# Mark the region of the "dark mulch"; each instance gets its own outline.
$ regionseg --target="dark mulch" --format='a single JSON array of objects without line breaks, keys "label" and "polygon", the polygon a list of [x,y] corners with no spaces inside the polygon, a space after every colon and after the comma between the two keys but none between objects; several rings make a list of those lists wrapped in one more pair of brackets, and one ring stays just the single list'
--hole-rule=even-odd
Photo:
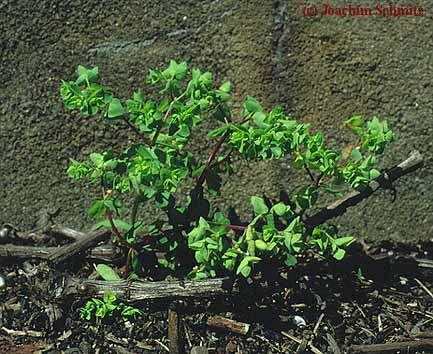
[{"label": "dark mulch", "polygon": [[[311,353],[310,342],[320,353],[349,353],[352,345],[385,343],[433,337],[433,295],[428,291],[433,289],[433,244],[406,245],[387,242],[376,246],[360,243],[352,249],[346,259],[340,262],[322,259],[309,255],[301,259],[299,266],[292,270],[271,269],[266,281],[258,279],[252,284],[244,284],[237,296],[211,299],[186,300],[185,306],[185,338],[187,353],[195,345],[204,345],[212,353]],[[9,261],[1,263],[1,273],[7,277],[7,287],[0,295],[0,353],[109,353],[167,353],[167,304],[162,301],[134,305],[144,308],[145,314],[133,323],[124,322],[120,319],[107,319],[98,324],[85,322],[79,319],[78,309],[85,302],[78,297],[66,304],[54,301],[53,280],[63,272],[88,277],[92,272],[92,264],[72,265],[63,269],[52,269],[44,262],[37,261],[16,263]],[[251,324],[251,331],[244,336],[210,328],[206,324],[207,317],[216,314]],[[7,330],[29,332],[25,335],[7,334]]]}]

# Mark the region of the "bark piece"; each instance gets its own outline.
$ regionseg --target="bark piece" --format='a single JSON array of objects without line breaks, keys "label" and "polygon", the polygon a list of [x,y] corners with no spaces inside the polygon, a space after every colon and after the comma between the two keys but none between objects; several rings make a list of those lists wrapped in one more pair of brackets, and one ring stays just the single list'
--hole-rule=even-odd
[{"label": "bark piece", "polygon": [[96,245],[96,244],[109,236],[110,231],[104,228],[92,231],[87,234],[73,243],[62,246],[57,249],[49,255],[48,260],[55,264],[61,263],[62,262],[78,253]]},{"label": "bark piece", "polygon": [[42,247],[24,246],[9,244],[0,245],[0,257],[8,257],[24,259],[33,258],[48,259],[49,255],[57,249],[56,247]]},{"label": "bark piece", "polygon": [[169,306],[168,313],[168,330],[169,348],[171,354],[185,354],[185,350],[183,328],[183,324],[182,315],[178,308],[178,304],[173,303]]},{"label": "bark piece", "polygon": [[134,301],[168,298],[176,298],[199,297],[211,296],[227,294],[232,291],[233,281],[227,278],[209,279],[197,281],[161,281],[155,282],[133,281],[122,280],[116,281],[106,281],[70,278],[63,290],[58,296],[59,298],[79,295],[86,296],[102,296],[105,290],[109,290],[116,294],[119,299]]},{"label": "bark piece", "polygon": [[402,353],[407,353],[412,352],[416,350],[429,350],[433,349],[433,339],[420,339],[422,340],[417,340],[401,342],[397,342],[381,344],[363,345],[351,345],[351,353],[356,354],[381,354],[394,353],[398,351]]},{"label": "bark piece", "polygon": [[192,348],[190,354],[208,354],[209,352],[207,348],[202,346],[195,346],[193,347]]},{"label": "bark piece", "polygon": [[[58,247],[43,247],[25,246],[9,244],[0,245],[0,257],[7,257],[19,259],[30,259],[35,258],[40,259],[47,260],[51,254],[59,249]],[[110,262],[114,261],[120,254],[119,249],[112,245],[101,245],[93,248],[87,256],[87,258],[92,259]]]},{"label": "bark piece", "polygon": [[229,331],[240,334],[245,335],[247,334],[250,328],[250,324],[245,323],[237,321],[220,316],[216,315],[217,316],[212,316],[208,318],[207,323],[208,327],[209,326]]},{"label": "bark piece", "polygon": [[354,206],[371,195],[381,187],[387,189],[393,189],[392,183],[399,178],[423,166],[423,157],[420,152],[414,150],[408,158],[396,166],[384,172],[376,179],[372,181],[364,191],[354,191],[349,193],[345,196],[313,215],[304,220],[305,224],[312,228],[323,223],[332,218],[343,215],[348,207]]},{"label": "bark piece", "polygon": [[60,224],[54,224],[50,229],[51,232],[60,234],[66,237],[70,238],[74,240],[78,240],[84,237],[85,233],[78,231],[62,225]]}]

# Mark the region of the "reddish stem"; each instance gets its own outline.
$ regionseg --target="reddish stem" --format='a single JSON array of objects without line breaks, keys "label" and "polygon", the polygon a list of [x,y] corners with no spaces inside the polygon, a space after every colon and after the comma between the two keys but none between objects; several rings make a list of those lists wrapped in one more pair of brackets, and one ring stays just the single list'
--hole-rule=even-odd
[{"label": "reddish stem", "polygon": [[246,226],[236,225],[228,224],[223,225],[227,228],[228,228],[235,231],[243,231],[248,227]]},{"label": "reddish stem", "polygon": [[151,144],[151,142],[140,132],[138,128],[134,125],[124,116],[123,119],[129,127],[140,139],[144,139],[145,144],[150,146]]},{"label": "reddish stem", "polygon": [[224,135],[220,138],[218,142],[214,147],[207,161],[204,169],[198,179],[196,185],[195,189],[196,194],[203,184],[204,181],[213,161],[214,161],[222,145],[228,136],[229,136],[230,132],[231,131],[227,130]]},{"label": "reddish stem", "polygon": [[125,271],[122,278],[127,279],[128,276],[130,271],[131,260],[133,249],[131,248],[129,248],[127,255],[125,269]]},{"label": "reddish stem", "polygon": [[168,117],[169,113],[170,114],[172,107],[174,104],[176,100],[173,100],[167,110],[162,120],[161,124],[158,128],[151,142],[150,141],[150,146],[154,146],[156,143],[157,139],[161,132],[165,122]]}]

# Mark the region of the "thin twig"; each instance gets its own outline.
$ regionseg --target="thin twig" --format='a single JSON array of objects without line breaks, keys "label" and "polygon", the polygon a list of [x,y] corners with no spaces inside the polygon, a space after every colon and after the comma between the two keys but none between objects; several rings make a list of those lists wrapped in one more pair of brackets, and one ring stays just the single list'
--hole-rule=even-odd
[{"label": "thin twig", "polygon": [[212,163],[217,156],[218,153],[222,145],[230,133],[230,130],[227,130],[223,136],[222,136],[214,147],[206,163],[205,167],[200,176],[198,180],[196,185],[196,189],[201,187],[211,166]]},{"label": "thin twig", "polygon": [[318,184],[311,172],[307,165],[305,164],[304,163],[304,168],[305,168],[310,178],[314,185],[317,185]]},{"label": "thin twig", "polygon": [[362,191],[354,191],[349,193],[340,199],[313,215],[304,218],[304,223],[311,229],[318,225],[322,224],[330,219],[344,214],[349,207],[354,206],[370,196],[381,187],[387,189],[392,189],[392,183],[399,178],[409,173],[414,171],[423,166],[423,157],[420,152],[414,150],[408,158],[396,166],[383,172],[379,177],[369,183],[369,185]]},{"label": "thin twig", "polygon": [[429,296],[433,298],[433,294],[421,281],[416,278],[413,279],[421,286],[421,287]]},{"label": "thin twig", "polygon": [[144,142],[145,144],[150,146],[151,143],[146,136],[143,135],[136,126],[131,123],[124,115],[123,118],[123,119],[125,122],[129,127],[140,139],[144,139]]},{"label": "thin twig", "polygon": [[320,313],[322,314],[320,315],[318,320],[315,325],[313,331],[313,333],[316,337],[317,333],[317,332],[324,317],[324,313]]},{"label": "thin twig", "polygon": [[44,334],[42,332],[30,330],[23,331],[19,330],[14,330],[6,328],[7,327],[0,326],[0,329],[8,335],[13,336],[19,336],[38,337],[43,337]]},{"label": "thin twig", "polygon": [[170,104],[162,120],[161,124],[158,128],[150,144],[152,146],[154,146],[156,143],[157,139],[161,132],[163,128],[165,122],[169,115],[174,104],[178,99],[174,99]]},{"label": "thin twig", "polygon": [[161,346],[164,349],[168,352],[170,352],[170,351],[169,347],[164,344],[160,341],[156,339],[154,339],[154,342]]},{"label": "thin twig", "polygon": [[[281,332],[282,335],[286,337],[299,344],[303,343],[301,342],[303,341],[298,338],[293,336],[285,332]],[[315,354],[323,354],[323,352],[322,352],[310,343],[309,344],[310,350]]]}]

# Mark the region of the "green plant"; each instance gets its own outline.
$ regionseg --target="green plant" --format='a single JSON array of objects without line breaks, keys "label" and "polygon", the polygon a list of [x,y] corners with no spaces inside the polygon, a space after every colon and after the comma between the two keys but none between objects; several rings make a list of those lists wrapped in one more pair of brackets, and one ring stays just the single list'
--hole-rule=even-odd
[{"label": "green plant", "polygon": [[113,317],[120,316],[124,321],[128,321],[135,320],[137,315],[141,315],[143,313],[138,309],[127,305],[123,303],[118,301],[116,296],[113,292],[109,291],[105,291],[102,300],[94,298],[86,302],[86,305],[79,310],[80,318],[89,321],[95,319],[98,321],[107,317]]},{"label": "green plant", "polygon": [[[90,161],[79,162],[72,159],[67,172],[71,178],[88,180],[101,188],[101,198],[93,202],[88,212],[91,218],[105,218],[97,226],[108,226],[121,244],[128,249],[126,276],[131,268],[137,273],[151,266],[156,252],[165,254],[152,264],[161,265],[194,279],[219,276],[236,273],[248,278],[254,270],[255,265],[266,260],[276,260],[287,266],[295,266],[298,254],[310,249],[324,255],[331,255],[338,260],[344,258],[346,248],[354,241],[352,236],[338,236],[337,228],[332,225],[311,225],[308,221],[308,211],[314,208],[320,195],[324,193],[337,194],[336,187],[345,185],[357,190],[364,190],[371,181],[379,177],[380,173],[376,168],[377,158],[395,137],[385,122],[375,117],[367,123],[357,115],[344,122],[358,137],[357,142],[340,152],[326,147],[322,132],[311,133],[307,124],[294,121],[278,106],[267,112],[254,97],[247,96],[244,102],[242,118],[232,119],[230,100],[231,83],[227,82],[217,88],[214,84],[212,73],[194,69],[190,72],[185,62],[177,63],[173,59],[165,70],[150,70],[146,82],[157,91],[154,99],[146,98],[139,89],[125,103],[114,97],[111,88],[99,84],[98,67],[89,70],[79,65],[77,81],[61,83],[61,94],[67,108],[79,110],[85,118],[99,114],[107,123],[125,123],[137,137],[137,142],[119,153],[108,151],[90,154]],[[231,163],[234,155],[247,160],[259,159],[272,160],[289,156],[295,169],[304,170],[309,180],[299,191],[276,202],[256,196],[251,198],[254,215],[250,222],[234,225],[222,212],[211,206],[208,197],[219,194],[223,175],[234,173]],[[209,132],[209,138],[218,138],[205,164],[187,150],[193,129],[208,117],[220,122],[220,127]],[[147,222],[136,220],[139,206],[152,202],[166,217]],[[183,205],[179,203],[176,193],[180,184],[192,179],[195,184]],[[131,195],[132,203],[129,222],[123,217],[125,208],[121,201],[122,194]]]}]

